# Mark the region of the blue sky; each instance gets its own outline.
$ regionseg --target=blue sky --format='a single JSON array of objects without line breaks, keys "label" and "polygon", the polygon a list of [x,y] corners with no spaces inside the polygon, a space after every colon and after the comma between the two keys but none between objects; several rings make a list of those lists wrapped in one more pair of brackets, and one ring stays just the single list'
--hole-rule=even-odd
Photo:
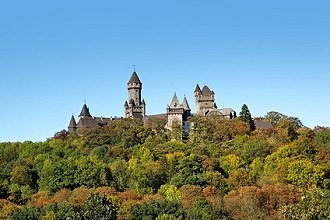
[{"label": "blue sky", "polygon": [[62,0],[52,1],[39,0],[23,1],[12,0],[0,2],[0,9],[0,141],[44,141],[56,132],[66,128],[72,113],[77,117],[86,98],[92,116],[124,116],[123,104],[127,97],[126,84],[132,74],[134,65],[139,76],[143,83],[143,96],[147,102],[147,114],[163,113],[175,91],[181,100],[185,94],[191,106],[194,109],[193,90],[198,82],[201,86],[206,84],[215,92],[218,107],[233,107],[238,113],[243,103],[247,104],[253,116],[262,116],[271,111],[278,111],[284,114],[300,118],[304,125],[312,128],[317,125],[330,126],[330,17],[328,0],[312,1],[281,0],[273,1],[220,0],[214,1],[143,1],[90,1],[78,0],[66,1]]}]

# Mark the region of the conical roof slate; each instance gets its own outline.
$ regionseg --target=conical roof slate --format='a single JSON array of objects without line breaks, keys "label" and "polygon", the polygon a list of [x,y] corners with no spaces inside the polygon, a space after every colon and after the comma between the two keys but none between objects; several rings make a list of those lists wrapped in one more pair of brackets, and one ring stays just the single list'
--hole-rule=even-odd
[{"label": "conical roof slate", "polygon": [[136,72],[134,71],[128,83],[131,84],[132,83],[141,84],[141,82]]},{"label": "conical roof slate", "polygon": [[185,96],[182,103],[183,108],[186,110],[190,110],[190,108],[187,100]]},{"label": "conical roof slate", "polygon": [[73,128],[77,126],[77,124],[73,115],[72,116],[68,127],[71,128]]},{"label": "conical roof slate", "polygon": [[209,87],[205,85],[202,90],[202,94],[205,96],[210,96],[214,94],[209,88]]},{"label": "conical roof slate", "polygon": [[179,107],[180,105],[179,101],[175,92],[171,102],[170,107],[173,108]]},{"label": "conical roof slate", "polygon": [[89,109],[85,103],[83,106],[80,114],[79,117],[92,117],[89,111]]}]

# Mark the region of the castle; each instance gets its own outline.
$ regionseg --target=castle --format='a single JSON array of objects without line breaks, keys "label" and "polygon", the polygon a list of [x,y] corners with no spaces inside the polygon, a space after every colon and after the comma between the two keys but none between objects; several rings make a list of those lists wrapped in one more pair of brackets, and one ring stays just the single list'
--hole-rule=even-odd
[{"label": "castle", "polygon": [[[176,93],[174,95],[164,114],[152,115],[146,115],[146,103],[144,99],[142,99],[142,84],[136,72],[134,71],[127,84],[128,94],[128,100],[125,101],[124,106],[125,117],[128,118],[132,117],[137,118],[146,122],[153,118],[163,118],[166,122],[165,129],[171,130],[174,124],[182,125],[182,127],[187,128],[188,117],[192,115],[186,96],[181,103],[180,103]],[[236,118],[236,112],[231,108],[226,108],[218,109],[215,100],[215,93],[209,89],[206,85],[201,89],[197,83],[194,93],[195,101],[195,107],[196,115],[208,117],[207,116],[215,115],[224,119],[231,119]],[[72,114],[72,116],[68,126],[68,132],[76,131],[78,132],[83,129],[87,128],[100,126],[100,127],[108,125],[111,121],[120,119],[121,118],[105,117],[93,117],[90,113],[89,109],[85,102],[78,118],[78,124]]]}]

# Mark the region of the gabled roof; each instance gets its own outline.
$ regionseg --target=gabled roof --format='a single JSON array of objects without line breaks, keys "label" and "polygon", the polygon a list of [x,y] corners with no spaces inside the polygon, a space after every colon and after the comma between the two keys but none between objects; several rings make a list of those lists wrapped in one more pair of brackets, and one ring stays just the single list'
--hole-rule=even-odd
[{"label": "gabled roof", "polygon": [[129,84],[133,83],[140,84],[141,84],[141,82],[136,72],[134,71],[128,83]]},{"label": "gabled roof", "polygon": [[171,108],[176,108],[180,106],[180,104],[177,97],[176,93],[175,92],[171,102],[170,107]]},{"label": "gabled roof", "polygon": [[234,110],[231,108],[223,108],[218,110],[222,113],[221,114],[225,115],[236,114]]},{"label": "gabled roof", "polygon": [[210,96],[214,95],[214,92],[210,90],[208,86],[205,85],[202,90],[202,94],[205,96]]},{"label": "gabled roof", "polygon": [[92,117],[89,111],[89,109],[85,103],[83,106],[80,114],[79,117]]},{"label": "gabled roof", "polygon": [[68,128],[74,128],[78,125],[77,124],[73,115],[72,115],[71,119],[69,123]]},{"label": "gabled roof", "polygon": [[80,118],[78,122],[77,127],[78,129],[83,128],[88,128],[92,127],[97,126],[97,122],[94,118],[90,117],[85,117],[87,118]]},{"label": "gabled roof", "polygon": [[274,127],[271,122],[267,121],[258,120],[254,120],[255,127],[258,129],[273,129]]},{"label": "gabled roof", "polygon": [[194,92],[201,92],[201,90],[198,84],[197,84]]},{"label": "gabled roof", "polygon": [[182,103],[183,108],[186,110],[190,110],[190,108],[187,100],[185,96]]}]

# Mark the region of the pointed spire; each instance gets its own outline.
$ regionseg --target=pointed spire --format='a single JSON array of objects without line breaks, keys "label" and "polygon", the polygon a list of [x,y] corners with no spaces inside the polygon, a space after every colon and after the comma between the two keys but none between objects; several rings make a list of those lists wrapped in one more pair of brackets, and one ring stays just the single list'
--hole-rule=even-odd
[{"label": "pointed spire", "polygon": [[175,92],[171,102],[170,107],[171,108],[175,108],[180,106],[180,104],[177,97],[176,93]]},{"label": "pointed spire", "polygon": [[209,96],[214,95],[214,92],[210,90],[208,86],[205,85],[202,90],[202,94],[205,96]]},{"label": "pointed spire", "polygon": [[73,115],[72,114],[71,120],[70,120],[68,128],[74,128],[78,125],[77,124]]},{"label": "pointed spire", "polygon": [[133,83],[140,84],[141,84],[141,82],[136,72],[134,71],[128,83],[129,84]]},{"label": "pointed spire", "polygon": [[186,97],[185,95],[182,103],[183,108],[186,110],[190,110],[190,108],[188,102],[186,98]]},{"label": "pointed spire", "polygon": [[197,92],[201,92],[201,90],[198,84],[197,84],[194,92],[196,93]]},{"label": "pointed spire", "polygon": [[142,101],[143,106],[144,105],[146,104],[144,98]]},{"label": "pointed spire", "polygon": [[89,109],[85,103],[83,106],[80,114],[79,117],[92,117],[89,111]]},{"label": "pointed spire", "polygon": [[126,100],[124,106],[127,107],[128,106],[128,102]]}]

